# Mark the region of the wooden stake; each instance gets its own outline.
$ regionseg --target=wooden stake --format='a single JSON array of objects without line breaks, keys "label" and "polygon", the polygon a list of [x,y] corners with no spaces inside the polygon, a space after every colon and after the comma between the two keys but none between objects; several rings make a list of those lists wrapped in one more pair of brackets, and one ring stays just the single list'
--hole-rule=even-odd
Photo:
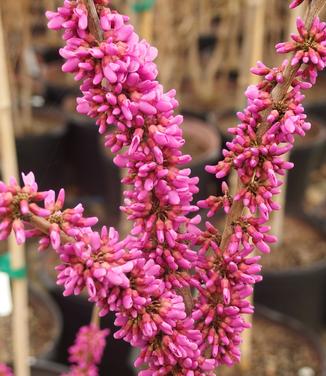
[{"label": "wooden stake", "polygon": [[147,39],[145,40],[150,44],[153,40],[153,35],[154,17],[154,13],[152,9],[150,10],[144,11],[139,14],[139,23],[140,27],[139,31],[141,38]]},{"label": "wooden stake", "polygon": [[[8,181],[11,176],[18,177],[15,143],[11,112],[11,105],[9,85],[8,73],[4,43],[4,37],[1,10],[0,11],[0,76],[2,80],[0,87],[0,122],[1,138],[2,164],[2,172],[4,180]],[[13,339],[15,376],[30,376],[29,368],[27,363],[29,350],[28,333],[28,311],[27,288],[26,279],[14,279],[12,283],[14,308],[13,315]],[[9,248],[11,256],[11,267],[16,269],[25,267],[25,258],[24,247],[18,246],[12,235],[9,239]]]},{"label": "wooden stake", "polygon": [[33,82],[28,67],[28,50],[31,45],[31,40],[30,27],[31,27],[29,11],[29,0],[23,0],[21,7],[23,12],[22,21],[22,38],[21,61],[20,77],[21,85],[20,99],[21,113],[21,118],[16,120],[22,122],[24,133],[32,131],[32,109],[31,105],[32,89]]},{"label": "wooden stake", "polygon": [[[263,56],[263,52],[265,29],[265,10],[266,4],[265,0],[247,0],[245,26],[245,39],[242,58],[244,62],[242,68],[239,85],[239,96],[238,105],[241,109],[245,104],[245,98],[243,95],[245,88],[249,85],[257,84],[260,78],[257,76],[250,73],[250,68],[256,65],[257,60],[262,60]],[[245,330],[242,337],[243,341],[241,348],[241,360],[240,367],[243,372],[250,370],[251,366],[252,348],[252,330]],[[238,178],[236,172],[231,175],[231,191],[236,193],[237,180]],[[247,315],[246,320],[252,324],[253,315]],[[253,294],[249,299],[250,303],[253,304]]]},{"label": "wooden stake", "polygon": [[[271,233],[277,236],[278,239],[277,246],[281,245],[283,243],[284,231],[285,210],[285,206],[287,187],[287,180],[288,174],[286,171],[286,175],[283,178],[283,184],[281,192],[279,195],[277,195],[274,201],[279,204],[281,208],[277,211],[273,213],[271,220]],[[305,3],[304,3],[290,12],[288,27],[288,35],[296,31],[296,20],[298,16],[303,17],[306,11],[305,6],[304,7]],[[284,162],[290,160],[290,152],[283,157]]]},{"label": "wooden stake", "polygon": [[238,102],[238,108],[242,109],[245,105],[245,98],[243,94],[248,85],[257,84],[261,78],[250,73],[250,68],[256,65],[257,60],[262,60],[263,52],[265,29],[265,16],[266,0],[247,0],[247,3],[245,11],[246,16],[245,19],[245,27],[244,34],[245,38],[242,50],[242,56],[241,54],[242,61],[239,81]]}]

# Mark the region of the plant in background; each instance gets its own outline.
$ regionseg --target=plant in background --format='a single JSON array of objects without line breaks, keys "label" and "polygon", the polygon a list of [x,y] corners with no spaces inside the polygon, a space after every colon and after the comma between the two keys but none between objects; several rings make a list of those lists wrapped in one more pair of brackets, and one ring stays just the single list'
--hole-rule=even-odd
[{"label": "plant in background", "polygon": [[96,324],[90,324],[92,325],[81,327],[79,330],[74,345],[70,347],[69,352],[70,356],[69,358],[70,362],[74,364],[68,374],[62,376],[77,376],[81,375],[96,376],[98,375],[97,365],[100,363],[105,346],[106,341],[105,338],[109,333],[109,329],[100,330]]},{"label": "plant in background", "polygon": [[[57,200],[53,191],[39,192],[32,173],[24,177],[24,186],[20,187],[15,180],[0,185],[0,237],[5,240],[13,229],[19,244],[31,237],[38,237],[41,251],[51,245],[60,256],[61,263],[58,267],[58,284],[63,285],[65,295],[79,294],[86,288],[90,300],[98,307],[101,317],[113,310],[116,315],[115,325],[120,329],[113,336],[141,349],[134,366],[142,366],[139,376],[159,375],[212,376],[219,365],[233,365],[240,360],[241,332],[250,326],[242,315],[253,313],[253,307],[246,298],[252,294],[254,283],[261,281],[259,256],[253,254],[256,247],[265,254],[270,251],[269,244],[276,241],[266,224],[272,211],[279,209],[273,199],[280,191],[281,183],[278,177],[294,166],[282,160],[282,156],[292,148],[295,134],[303,136],[310,127],[302,106],[303,96],[302,91],[311,87],[326,61],[326,25],[315,16],[326,1],[312,1],[305,21],[297,20],[299,35],[292,35],[293,42],[276,45],[279,53],[293,52],[293,57],[276,68],[269,68],[259,61],[252,72],[263,77],[258,85],[250,86],[245,93],[248,101],[246,109],[238,114],[239,124],[229,131],[235,136],[223,152],[225,158],[215,166],[207,166],[207,170],[219,179],[225,178],[232,168],[238,172],[239,184],[236,194],[232,198],[224,181],[222,197],[212,197],[193,205],[193,195],[198,192],[198,178],[192,177],[190,169],[182,167],[192,159],[182,153],[182,116],[174,114],[178,104],[173,90],[166,93],[156,79],[158,73],[154,61],[157,51],[144,40],[140,40],[126,17],[108,8],[108,0],[66,1],[56,12],[47,12],[50,28],[64,31],[65,46],[59,52],[66,60],[62,71],[73,73],[76,80],[81,80],[81,97],[77,99],[77,111],[95,119],[100,131],[105,137],[105,144],[116,156],[114,161],[119,167],[128,169],[123,182],[131,188],[124,192],[124,204],[121,209],[133,224],[131,233],[121,241],[116,229],[103,227],[100,233],[91,229],[97,219],[84,217],[82,205],[63,210],[64,192],[60,191]],[[88,332],[96,328],[81,329],[76,345],[71,349],[72,362],[77,362],[78,374],[96,374],[94,367],[99,361],[102,349],[86,349],[93,361],[83,363],[85,347]],[[199,207],[209,209],[209,217],[222,207],[227,214],[225,229],[222,233],[207,221],[205,230],[199,230],[200,215],[193,215]],[[107,333],[98,332],[102,344]],[[290,5],[299,5],[299,0]]]}]

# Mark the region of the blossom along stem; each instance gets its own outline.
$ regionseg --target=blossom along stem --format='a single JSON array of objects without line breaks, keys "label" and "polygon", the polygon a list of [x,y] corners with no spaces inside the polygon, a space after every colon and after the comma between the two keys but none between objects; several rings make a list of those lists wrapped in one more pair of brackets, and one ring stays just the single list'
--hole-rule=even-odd
[{"label": "blossom along stem", "polygon": [[62,375],[63,376],[97,376],[99,375],[97,367],[101,360],[104,350],[107,337],[109,333],[108,329],[100,330],[98,325],[90,324],[90,325],[81,327],[78,332],[74,344],[69,349],[69,359],[72,364],[69,372]]},{"label": "blossom along stem", "polygon": [[[300,68],[301,64],[293,65],[289,62],[284,73],[284,79],[275,86],[271,94],[272,98],[272,102],[276,103],[282,101],[286,94],[297,73]],[[234,201],[227,216],[221,242],[221,248],[225,249],[232,234],[232,223],[234,222],[242,215],[244,207],[243,202],[239,201]],[[314,1],[314,0],[310,2],[305,22],[309,30],[314,19],[320,12],[325,5],[325,0],[320,0]],[[261,123],[257,131],[257,137],[259,143],[263,136],[271,126],[266,120],[269,113],[269,109],[266,109],[262,114],[262,118]],[[242,183],[238,180],[238,186],[236,190],[238,192],[242,189]]]},{"label": "blossom along stem", "polygon": [[[198,203],[199,207],[209,209],[207,216],[212,217],[220,207],[228,214],[227,227],[223,235],[207,220],[205,230],[199,230],[200,216],[191,217],[199,208],[191,202],[197,191],[198,178],[193,178],[189,169],[181,167],[192,159],[180,151],[184,143],[181,129],[182,117],[173,114],[178,104],[173,90],[166,93],[157,81],[156,50],[136,35],[126,17],[108,8],[108,0],[95,0],[95,7],[104,39],[99,41],[94,24],[88,20],[92,11],[81,0],[64,0],[64,5],[55,12],[47,12],[50,28],[64,31],[65,47],[59,51],[65,60],[63,71],[73,73],[81,82],[82,97],[77,99],[77,110],[95,119],[101,133],[105,135],[105,144],[116,156],[113,162],[128,171],[122,182],[131,188],[124,192],[125,201],[121,209],[133,223],[131,233],[121,241],[115,229],[103,227],[99,233],[92,228],[97,223],[97,218],[85,218],[82,205],[64,211],[64,190],[56,197],[53,191],[39,192],[33,174],[24,175],[22,188],[13,178],[8,184],[0,182],[0,239],[6,239],[13,230],[19,245],[31,237],[38,237],[41,252],[51,245],[60,256],[57,283],[64,287],[64,296],[80,294],[84,288],[102,317],[112,310],[116,316],[114,337],[141,349],[135,367],[145,366],[139,376],[214,376],[216,366],[232,365],[240,360],[241,333],[250,326],[244,319],[244,314],[253,314],[253,307],[246,298],[252,294],[254,284],[261,280],[259,258],[253,252],[256,246],[263,254],[270,251],[269,244],[276,241],[265,224],[271,212],[279,208],[272,198],[280,192],[281,181],[277,177],[294,166],[280,157],[292,148],[295,134],[303,136],[310,127],[302,106],[302,90],[310,88],[315,82],[317,73],[326,66],[326,24],[320,21],[312,11],[321,7],[321,1],[312,2],[306,25],[299,17],[297,21],[298,34],[291,35],[292,41],[277,44],[277,53],[295,52],[288,63],[287,59],[277,68],[268,68],[260,61],[251,71],[262,78],[258,84],[249,86],[246,92],[248,104],[243,112],[238,113],[240,124],[228,131],[235,136],[223,151],[224,159],[215,166],[206,166],[207,171],[223,179],[232,167],[236,169],[241,185],[233,198],[226,183],[222,183],[223,196],[212,196]],[[91,328],[81,330],[81,347],[76,344],[76,350],[87,347]],[[84,364],[88,375],[97,374],[92,364]],[[192,299],[190,288],[197,291]],[[291,6],[297,6],[302,1],[294,1]],[[94,353],[90,342],[89,354]]]},{"label": "blossom along stem", "polygon": [[[51,223],[42,217],[32,214],[25,219],[32,224],[34,228],[39,230],[40,231],[44,234],[48,234],[50,231],[51,227]],[[59,234],[60,235],[61,243],[64,244],[76,242],[74,238],[69,236],[61,230]]]},{"label": "blossom along stem", "polygon": [[1,364],[0,362],[0,376],[13,376],[12,370],[4,364]]}]

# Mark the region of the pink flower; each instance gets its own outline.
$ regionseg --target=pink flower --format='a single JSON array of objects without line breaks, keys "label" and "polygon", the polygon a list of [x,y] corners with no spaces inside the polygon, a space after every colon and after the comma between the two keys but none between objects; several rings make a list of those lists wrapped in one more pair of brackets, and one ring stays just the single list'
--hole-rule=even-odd
[{"label": "pink flower", "polygon": [[294,0],[290,3],[289,7],[292,9],[296,8],[298,6],[302,3],[303,3],[304,0]]},{"label": "pink flower", "polygon": [[100,330],[96,325],[92,324],[90,325],[81,327],[78,332],[74,344],[69,349],[69,359],[71,363],[76,363],[71,368],[69,373],[68,373],[63,376],[98,376],[98,371],[97,366],[100,364],[106,343],[106,338],[109,334],[110,330],[106,329]]},{"label": "pink flower", "polygon": [[297,26],[299,35],[293,34],[291,36],[293,40],[292,42],[279,43],[275,46],[278,53],[287,53],[292,51],[296,52],[291,61],[291,65],[301,64],[301,63],[314,65],[318,70],[322,70],[325,66],[326,50],[325,44],[326,42],[326,31],[325,33],[326,24],[320,21],[318,17],[314,18],[310,31],[307,30],[303,21],[300,17],[297,18]]},{"label": "pink flower", "polygon": [[13,376],[12,370],[4,364],[1,364],[0,362],[0,376]]}]

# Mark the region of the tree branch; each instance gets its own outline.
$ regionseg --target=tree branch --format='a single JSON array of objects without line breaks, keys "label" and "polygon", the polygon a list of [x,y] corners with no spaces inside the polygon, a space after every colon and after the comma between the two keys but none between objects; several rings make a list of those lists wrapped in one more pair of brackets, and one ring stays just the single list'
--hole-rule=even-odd
[{"label": "tree branch", "polygon": [[94,0],[83,0],[86,7],[88,11],[88,15],[89,29],[92,35],[94,35],[97,41],[99,41],[99,42],[103,40],[103,32],[100,25],[100,22],[95,4],[94,5]]},{"label": "tree branch", "polygon": [[[290,61],[284,73],[285,79],[283,83],[276,85],[271,94],[272,99],[274,103],[281,101],[285,97],[294,78],[301,65],[298,64],[292,67]],[[232,223],[238,219],[242,214],[244,207],[242,201],[234,201],[232,205],[229,213],[227,216],[220,247],[223,251],[226,249],[231,235],[232,235]],[[319,13],[326,4],[326,0],[313,0],[310,4],[305,19],[305,23],[308,29],[311,27],[313,20]],[[270,109],[264,110],[263,116],[263,120],[257,132],[257,136],[258,142],[261,142],[262,137],[269,130],[269,125],[266,120]],[[238,184],[236,192],[239,192],[242,187],[242,183],[238,179]]]}]

